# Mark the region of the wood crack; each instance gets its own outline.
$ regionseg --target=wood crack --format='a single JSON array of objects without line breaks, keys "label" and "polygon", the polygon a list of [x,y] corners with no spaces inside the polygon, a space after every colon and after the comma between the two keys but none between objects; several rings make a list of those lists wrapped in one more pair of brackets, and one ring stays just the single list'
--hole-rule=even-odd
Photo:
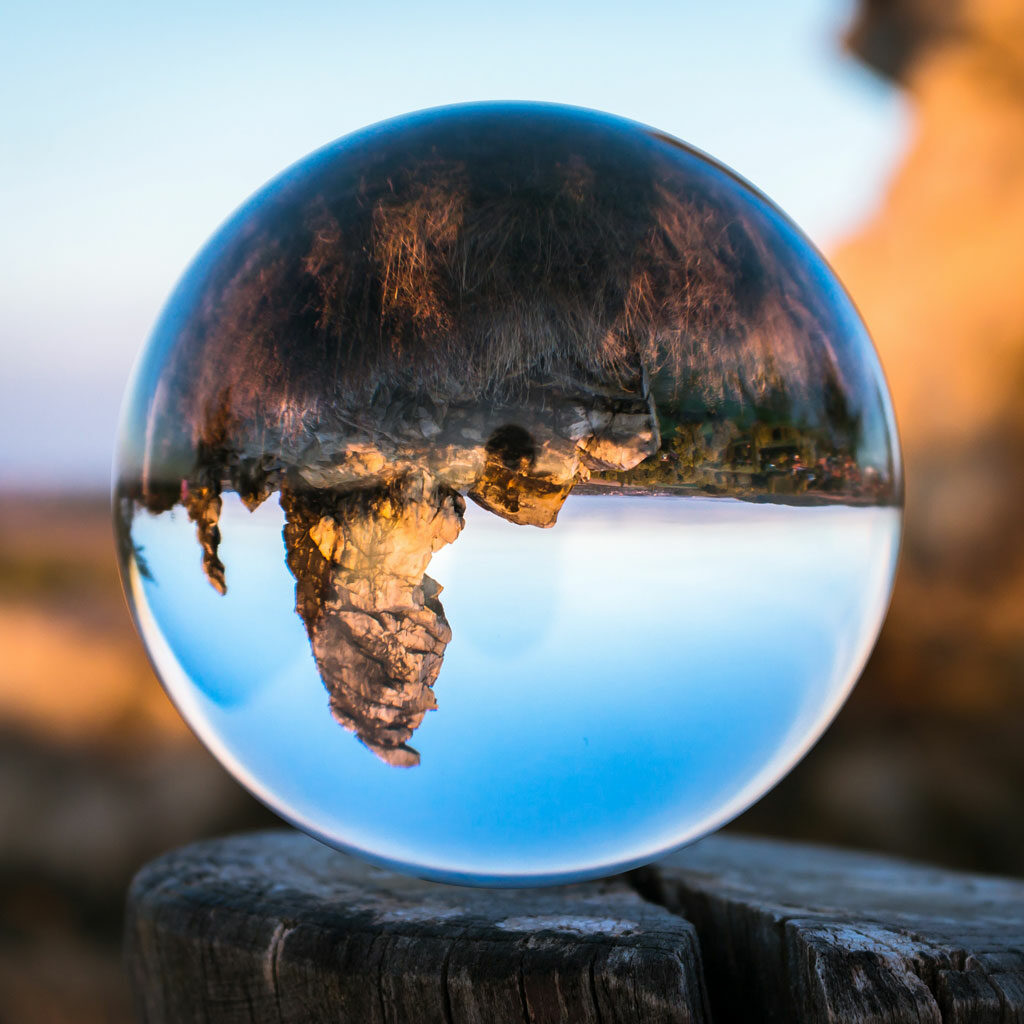
[{"label": "wood crack", "polygon": [[879,856],[740,837],[716,836],[631,876],[630,883],[641,896],[688,917],[698,929],[711,1003],[718,1024],[747,1020],[840,1020],[847,1024],[876,1024],[909,1021],[954,1024],[998,1024],[1024,1016],[1024,957],[1011,967],[1005,993],[986,964],[990,949],[1002,957],[1011,956],[1024,934],[1024,882],[959,874]]},{"label": "wood crack", "polygon": [[596,978],[596,954],[590,958],[588,965],[588,979],[591,999],[593,1004],[594,1020],[595,1024],[604,1024],[602,1011],[597,989]]},{"label": "wood crack", "polygon": [[524,967],[526,956],[525,950],[519,959],[518,972],[518,986],[522,1007],[523,1024],[533,1024],[533,1019],[530,1012],[528,999],[526,990],[525,973]]},{"label": "wood crack", "polygon": [[457,939],[447,945],[442,961],[440,975],[441,987],[442,1009],[445,1024],[455,1024],[449,985],[449,966],[452,952]]}]

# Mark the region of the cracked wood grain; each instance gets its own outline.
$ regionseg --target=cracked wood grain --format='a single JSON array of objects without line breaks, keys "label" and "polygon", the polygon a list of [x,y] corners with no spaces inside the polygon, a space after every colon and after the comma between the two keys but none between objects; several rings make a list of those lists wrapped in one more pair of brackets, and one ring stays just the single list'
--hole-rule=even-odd
[{"label": "cracked wood grain", "polygon": [[205,842],[165,855],[139,872],[129,894],[126,953],[143,1022],[150,1024],[344,1021],[348,1024],[545,1024],[552,1021],[603,1024],[702,1022],[841,1022],[845,1024],[1024,1024],[1024,882],[952,872],[885,857],[768,840],[718,835],[628,876],[547,890],[485,890],[436,885],[368,866],[295,833],[282,831]]},{"label": "cracked wood grain", "polygon": [[887,857],[770,840],[716,835],[633,874],[633,882],[648,898],[687,917],[698,930],[715,1024],[745,1021],[785,1022],[802,1021],[853,1024],[1024,1024],[1024,882],[949,871]]},{"label": "cracked wood grain", "polygon": [[129,893],[126,933],[127,958],[142,1021],[152,1024],[179,1022],[222,1024],[344,1021],[348,1024],[542,1024],[565,1021],[593,1024],[703,1024],[707,1019],[697,938],[689,922],[644,900],[623,879],[538,890],[479,890],[422,882],[363,864],[297,833],[281,831],[199,843],[159,858],[139,872]]}]

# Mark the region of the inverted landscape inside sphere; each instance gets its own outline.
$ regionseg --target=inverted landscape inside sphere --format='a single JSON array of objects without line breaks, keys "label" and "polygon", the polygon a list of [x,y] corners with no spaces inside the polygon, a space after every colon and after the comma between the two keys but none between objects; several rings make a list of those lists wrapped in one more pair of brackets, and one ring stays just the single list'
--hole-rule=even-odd
[{"label": "inverted landscape inside sphere", "polygon": [[516,525],[551,528],[570,492],[720,496],[797,504],[894,504],[901,497],[889,402],[873,350],[851,305],[818,254],[768,202],[728,172],[672,139],[607,116],[544,106],[490,105],[427,112],[366,130],[316,153],[264,189],[229,222],[200,255],[172,298],[143,357],[125,411],[118,491],[122,557],[132,559],[131,518],[183,506],[196,524],[204,572],[221,593],[231,581],[218,555],[221,494],[232,490],[252,510],[276,492],[285,514],[285,557],[296,582],[296,602],[335,718],[389,764],[413,765],[420,757],[407,743],[435,701],[433,689],[452,633],[428,567],[433,553],[459,537],[467,498]]}]

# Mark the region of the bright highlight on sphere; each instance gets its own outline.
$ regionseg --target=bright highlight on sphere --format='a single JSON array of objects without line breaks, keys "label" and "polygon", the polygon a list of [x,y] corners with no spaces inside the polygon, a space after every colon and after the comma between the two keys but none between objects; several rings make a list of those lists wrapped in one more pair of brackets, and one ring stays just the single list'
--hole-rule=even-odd
[{"label": "bright highlight on sphere", "polygon": [[262,189],[210,240],[180,281],[140,358],[123,407],[114,513],[125,584],[139,629],[167,692],[204,743],[261,801],[325,842],[437,880],[485,884],[531,884],[596,876],[652,859],[717,827],[752,803],[785,774],[828,725],[860,673],[885,613],[898,545],[902,486],[891,406],[876,355],[854,308],[820,255],[771,203],[724,167],[662,133],[603,114],[536,104],[485,104],[426,111],[359,131],[307,157]]}]

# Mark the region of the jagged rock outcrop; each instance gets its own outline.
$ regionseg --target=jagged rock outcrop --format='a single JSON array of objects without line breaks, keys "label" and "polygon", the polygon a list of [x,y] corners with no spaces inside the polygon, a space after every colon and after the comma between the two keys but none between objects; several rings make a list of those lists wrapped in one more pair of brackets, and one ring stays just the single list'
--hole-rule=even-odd
[{"label": "jagged rock outcrop", "polygon": [[237,491],[251,510],[278,488],[286,515],[285,538],[288,565],[296,581],[296,609],[304,622],[334,718],[389,764],[417,765],[420,755],[407,744],[427,711],[436,708],[433,690],[451,634],[439,597],[441,586],[425,573],[433,552],[456,539],[463,526],[464,494],[488,510],[516,524],[551,528],[572,488],[598,470],[629,470],[657,451],[660,440],[656,410],[640,378],[628,390],[597,392],[585,381],[564,381],[560,387],[528,390],[514,406],[410,404],[399,400],[343,433],[311,432],[280,448],[276,461],[244,451],[223,463],[220,446],[207,445],[182,498],[197,531],[207,578],[222,595],[227,589],[225,568],[219,557],[221,489]]},{"label": "jagged rock outcrop", "polygon": [[183,502],[190,521],[195,523],[197,539],[202,550],[202,568],[211,585],[222,595],[226,593],[225,567],[218,554],[221,537],[219,526],[219,520],[222,509],[222,501],[219,488],[209,485],[184,487]]},{"label": "jagged rock outcrop", "polygon": [[660,439],[656,411],[640,380],[629,390],[594,395],[583,382],[575,382],[571,393],[545,389],[526,393],[515,406],[430,408],[396,403],[363,427],[338,436],[310,433],[294,452],[281,451],[276,461],[234,457],[222,465],[216,446],[202,449],[211,461],[197,465],[180,498],[196,528],[205,575],[222,595],[229,585],[218,553],[222,489],[236,491],[251,511],[277,489],[286,515],[284,534],[288,565],[296,581],[296,609],[306,626],[317,667],[327,689],[332,715],[387,763],[405,766],[418,764],[419,754],[407,744],[427,711],[437,707],[433,691],[452,634],[438,596],[443,588],[425,572],[433,552],[455,540],[464,526],[465,494],[489,511],[519,525],[551,527],[573,487],[599,470],[629,470],[657,451]]},{"label": "jagged rock outcrop", "polygon": [[[363,438],[349,451],[337,451],[335,472],[345,479],[345,486],[282,487],[280,500],[286,514],[285,538],[288,565],[296,580],[296,607],[305,624],[318,669],[328,692],[334,718],[387,763],[408,767],[419,763],[419,754],[408,742],[428,711],[437,707],[433,691],[452,634],[439,598],[442,587],[425,572],[433,552],[457,539],[464,525],[464,491],[482,506],[516,524],[551,527],[572,487],[595,467],[629,469],[658,448],[657,422],[648,402],[630,397],[553,401],[548,395],[548,408],[531,415],[529,404],[514,413],[534,430],[511,424],[496,429],[483,444],[472,440],[481,433],[479,410],[425,427],[423,419],[409,421],[430,437],[421,437],[418,454],[410,447],[408,422],[394,425],[391,440]],[[217,529],[213,502],[206,502],[197,513],[201,541],[209,541]],[[211,583],[221,591],[225,580],[215,551],[208,553],[204,544],[204,561]],[[441,436],[469,438],[469,443],[435,446]],[[405,444],[395,445],[393,438],[404,431]],[[512,410],[494,410],[490,416],[512,415]],[[330,471],[322,464],[318,483]]]},{"label": "jagged rock outcrop", "polygon": [[419,763],[418,753],[406,744],[428,710],[436,707],[433,691],[451,631],[437,596],[442,588],[424,572],[433,552],[456,539],[463,526],[464,499],[422,474],[396,481],[389,487],[343,492],[282,492],[288,565],[297,582],[297,609],[306,626],[317,667],[330,695],[330,710],[338,722],[355,733],[376,754],[391,764],[407,766]]}]

